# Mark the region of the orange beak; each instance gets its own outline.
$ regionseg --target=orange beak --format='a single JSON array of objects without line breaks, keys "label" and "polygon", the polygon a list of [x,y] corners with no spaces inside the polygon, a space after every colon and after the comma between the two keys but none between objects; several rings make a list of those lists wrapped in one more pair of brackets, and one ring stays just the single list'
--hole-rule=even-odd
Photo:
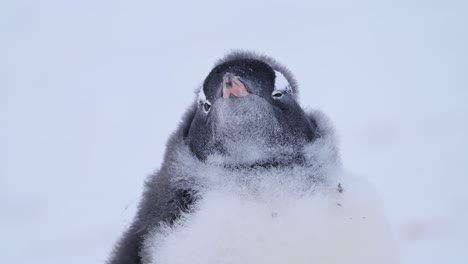
[{"label": "orange beak", "polygon": [[229,98],[231,95],[235,97],[241,97],[249,95],[248,89],[246,87],[239,79],[239,78],[230,73],[226,73],[223,79],[222,88],[223,86],[223,98]]}]

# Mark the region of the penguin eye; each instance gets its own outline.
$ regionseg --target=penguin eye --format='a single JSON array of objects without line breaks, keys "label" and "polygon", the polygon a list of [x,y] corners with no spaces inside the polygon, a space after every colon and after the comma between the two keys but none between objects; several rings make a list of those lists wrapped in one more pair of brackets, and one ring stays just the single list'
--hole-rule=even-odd
[{"label": "penguin eye", "polygon": [[274,91],[272,95],[274,99],[278,99],[278,98],[282,97],[283,93],[279,91]]},{"label": "penguin eye", "polygon": [[205,101],[202,105],[203,111],[206,113],[208,113],[211,107],[211,104],[207,101]]}]

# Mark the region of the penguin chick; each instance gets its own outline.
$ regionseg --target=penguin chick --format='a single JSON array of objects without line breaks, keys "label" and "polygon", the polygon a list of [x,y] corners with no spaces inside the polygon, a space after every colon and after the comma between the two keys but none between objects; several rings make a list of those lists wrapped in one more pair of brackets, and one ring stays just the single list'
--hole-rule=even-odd
[{"label": "penguin chick", "polygon": [[[322,182],[327,173],[320,173],[331,164],[338,164],[337,148],[333,145],[323,152],[320,161],[305,148],[316,148],[315,140],[328,138],[328,126],[317,127],[317,119],[320,115],[306,114],[297,101],[297,84],[290,72],[271,58],[247,52],[234,52],[217,62],[198,91],[196,101],[188,110],[178,128],[168,142],[163,164],[158,172],[148,178],[144,190],[134,221],[116,245],[108,264],[137,264],[150,262],[149,257],[144,251],[144,242],[147,237],[156,233],[161,226],[171,226],[183,215],[191,212],[193,203],[203,195],[203,189],[207,181],[206,175],[247,175],[243,172],[258,168],[258,171],[269,172],[282,168],[292,168],[295,172],[293,176],[298,174],[297,166],[301,168],[299,177],[309,178],[312,185]],[[209,170],[220,170],[215,173],[208,173]],[[257,175],[249,178],[261,177]]]}]

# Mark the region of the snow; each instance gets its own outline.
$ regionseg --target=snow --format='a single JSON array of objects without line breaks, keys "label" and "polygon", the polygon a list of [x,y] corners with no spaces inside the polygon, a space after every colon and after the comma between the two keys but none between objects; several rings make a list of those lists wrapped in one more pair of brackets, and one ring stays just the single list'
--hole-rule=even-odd
[{"label": "snow", "polygon": [[132,3],[121,1],[69,1],[48,0],[44,1],[0,1],[0,125],[0,235],[1,263],[103,263],[117,238],[132,219],[145,177],[159,166],[169,134],[174,130],[184,111],[195,99],[192,92],[209,72],[214,62],[232,48],[256,50],[271,56],[290,68],[298,81],[301,105],[322,110],[330,116],[338,132],[344,165],[349,171],[367,178],[381,198],[401,256],[401,263],[467,263],[466,238],[468,234],[468,196],[466,190],[468,166],[468,125],[465,120],[468,113],[468,68],[467,1],[331,1],[326,2],[240,1],[235,5],[221,1],[174,2],[140,1]]}]

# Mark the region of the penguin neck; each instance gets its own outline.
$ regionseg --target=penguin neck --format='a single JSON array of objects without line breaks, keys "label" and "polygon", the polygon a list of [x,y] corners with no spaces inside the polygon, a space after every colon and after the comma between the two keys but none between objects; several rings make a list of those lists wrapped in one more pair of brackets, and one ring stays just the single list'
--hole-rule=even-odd
[{"label": "penguin neck", "polygon": [[296,155],[288,157],[282,157],[281,159],[277,159],[273,158],[273,159],[262,160],[256,161],[252,163],[240,164],[229,164],[219,165],[226,169],[237,170],[243,170],[247,171],[249,170],[264,169],[268,170],[274,168],[290,168],[300,166],[307,166],[307,162],[301,152]]},{"label": "penguin neck", "polygon": [[171,148],[171,152],[166,156],[165,169],[170,171],[172,181],[180,186],[184,186],[186,182],[192,189],[195,186],[201,190],[208,188],[214,188],[229,182],[243,183],[265,179],[269,180],[273,179],[297,181],[305,182],[311,186],[318,182],[324,184],[330,180],[333,181],[336,179],[330,179],[336,170],[341,170],[341,164],[333,130],[326,117],[320,112],[313,112],[308,114],[309,118],[313,119],[317,124],[318,137],[313,142],[303,145],[300,151],[292,155],[286,155],[276,156],[279,158],[258,160],[252,163],[244,162],[237,162],[229,158],[227,160],[225,155],[214,155],[210,156],[205,160],[201,160],[196,157],[182,138],[176,138],[177,148]]}]

